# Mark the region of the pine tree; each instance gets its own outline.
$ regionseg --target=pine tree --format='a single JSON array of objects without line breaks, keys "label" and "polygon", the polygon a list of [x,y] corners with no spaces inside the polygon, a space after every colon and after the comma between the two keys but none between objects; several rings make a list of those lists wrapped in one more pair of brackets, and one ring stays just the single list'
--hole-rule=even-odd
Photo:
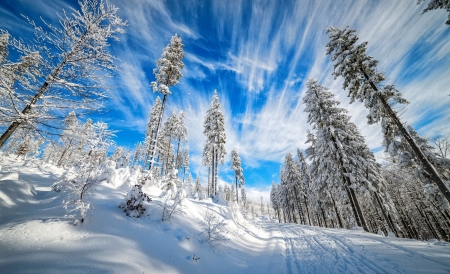
[{"label": "pine tree", "polygon": [[[182,61],[184,54],[182,40],[177,34],[175,34],[168,45],[165,49],[160,59],[156,61],[157,68],[153,71],[157,80],[151,83],[154,92],[157,92],[163,94],[163,98],[161,106],[161,109],[156,128],[155,138],[156,139],[151,157],[153,159],[156,153],[157,145],[159,138],[159,130],[164,112],[167,96],[167,95],[171,94],[170,87],[176,85],[182,76],[181,70],[183,69],[184,65]],[[150,169],[154,168],[152,160],[150,164]]]},{"label": "pine tree", "polygon": [[270,196],[270,201],[272,205],[273,208],[277,214],[279,222],[280,223],[281,223],[281,219],[280,215],[279,206],[277,190],[277,185],[276,187],[275,182],[272,182],[272,186]]},{"label": "pine tree", "polygon": [[[342,209],[349,202],[358,224],[368,231],[368,229],[359,203],[356,197],[355,188],[358,187],[360,191],[364,191],[375,190],[370,181],[366,180],[356,180],[354,174],[358,168],[362,171],[367,164],[367,160],[362,158],[361,151],[367,150],[364,139],[359,133],[355,125],[349,121],[351,119],[345,114],[347,110],[335,107],[340,103],[333,100],[334,95],[314,80],[310,79],[307,83],[307,91],[303,100],[306,106],[305,111],[309,113],[308,118],[308,123],[312,124],[317,136],[315,141],[314,154],[307,155],[312,159],[311,168],[312,178],[315,185],[321,185],[318,191],[331,201],[336,213],[341,227],[342,227],[342,222],[339,210],[339,205]],[[340,211],[344,214],[351,216],[351,213]]]},{"label": "pine tree", "polygon": [[[151,157],[155,144],[157,138],[156,133],[158,125],[159,118],[161,114],[162,106],[161,101],[159,95],[156,99],[154,104],[150,111],[149,115],[144,144],[145,151],[144,154],[145,161],[144,164],[144,168],[148,163],[148,161],[152,161],[154,160],[149,158]],[[148,166],[150,169],[150,164]]]},{"label": "pine tree", "polygon": [[243,204],[245,208],[247,204],[246,195],[245,187],[241,187],[241,201]]},{"label": "pine tree", "polygon": [[205,119],[204,126],[204,133],[207,138],[205,146],[203,152],[203,163],[208,167],[212,167],[212,194],[216,195],[218,186],[217,183],[218,172],[218,168],[219,160],[223,165],[226,153],[225,149],[226,137],[225,131],[224,118],[219,101],[219,97],[216,90],[214,92],[213,99],[211,104],[211,108],[207,112]]},{"label": "pine tree", "polygon": [[241,166],[241,160],[239,156],[236,148],[234,148],[231,153],[231,169],[234,170],[235,175],[236,191],[236,199],[238,203],[238,179],[239,181],[239,187],[241,187],[241,185],[244,185],[244,179],[243,170]]},{"label": "pine tree", "polygon": [[367,42],[356,45],[358,38],[355,30],[351,30],[347,28],[341,30],[335,27],[330,27],[326,30],[329,35],[329,41],[327,45],[327,54],[331,55],[331,59],[334,63],[334,73],[335,77],[342,76],[344,80],[343,88],[349,90],[349,95],[352,99],[352,102],[357,99],[364,103],[370,111],[368,116],[369,124],[381,122],[382,130],[384,134],[384,145],[389,152],[393,146],[398,146],[400,138],[408,144],[414,153],[415,160],[419,161],[430,178],[437,186],[444,196],[450,203],[450,191],[434,167],[414,140],[400,120],[397,114],[390,105],[389,100],[400,104],[408,102],[402,98],[400,92],[391,85],[386,85],[381,89],[380,84],[384,79],[384,74],[377,72],[377,66],[378,61],[374,59],[366,54],[366,48]]},{"label": "pine tree", "polygon": [[[114,65],[115,57],[108,52],[109,41],[118,39],[117,34],[124,32],[123,27],[128,23],[121,20],[116,14],[118,9],[107,1],[86,0],[79,1],[80,10],[73,9],[70,13],[63,13],[59,20],[61,26],[57,27],[46,23],[45,28],[39,27],[32,20],[27,21],[34,27],[36,39],[30,41],[31,45],[27,45],[21,40],[13,40],[11,43],[15,49],[23,55],[22,60],[16,65],[36,68],[34,73],[27,76],[21,75],[21,81],[15,81],[15,89],[7,89],[10,100],[8,104],[15,107],[7,111],[11,122],[8,127],[0,137],[0,147],[2,147],[14,131],[26,123],[34,125],[36,129],[45,125],[45,121],[55,119],[56,108],[63,112],[72,109],[92,111],[98,109],[105,94],[101,85],[101,80],[111,75],[117,69]],[[3,48],[2,57],[7,52]],[[18,73],[13,73],[13,79]],[[5,76],[2,71],[2,79]],[[3,91],[5,86],[1,84]]]},{"label": "pine tree", "polygon": [[[450,25],[450,0],[430,0],[430,1],[426,9],[423,10],[423,13],[427,12],[431,10],[442,9],[444,9],[449,13],[448,18],[448,19],[445,23],[445,24]],[[425,0],[418,0],[417,4],[419,4]]]}]

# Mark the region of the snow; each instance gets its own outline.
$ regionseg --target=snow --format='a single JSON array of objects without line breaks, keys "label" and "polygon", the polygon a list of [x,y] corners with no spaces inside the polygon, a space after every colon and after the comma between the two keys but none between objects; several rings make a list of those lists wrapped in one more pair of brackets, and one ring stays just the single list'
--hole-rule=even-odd
[{"label": "snow", "polygon": [[[328,229],[292,224],[279,224],[273,220],[265,218],[246,218],[236,209],[237,205],[228,206],[223,203],[213,203],[211,199],[197,200],[186,198],[182,204],[183,214],[174,215],[170,221],[161,222],[161,206],[164,201],[164,193],[158,187],[146,185],[143,190],[154,200],[146,204],[146,215],[140,218],[128,218],[118,206],[129,190],[129,185],[105,180],[97,186],[91,200],[92,208],[83,222],[74,227],[72,217],[66,214],[63,204],[66,193],[53,191],[51,185],[58,181],[64,170],[38,162],[24,162],[5,157],[2,164],[4,168],[0,173],[0,249],[0,273],[58,273],[62,272],[81,273],[299,273],[450,273],[450,244],[435,240],[421,241],[370,234],[360,230]],[[201,235],[200,222],[208,209],[224,220],[228,242],[213,249]]]}]

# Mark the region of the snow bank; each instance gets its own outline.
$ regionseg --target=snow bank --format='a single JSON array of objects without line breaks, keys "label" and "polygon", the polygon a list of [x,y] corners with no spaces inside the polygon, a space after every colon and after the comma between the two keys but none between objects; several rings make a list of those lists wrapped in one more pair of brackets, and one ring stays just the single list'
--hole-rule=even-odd
[{"label": "snow bank", "polygon": [[31,198],[32,200],[37,193],[33,186],[27,182],[18,180],[18,173],[12,173],[2,177],[4,178],[0,182],[0,207],[5,207],[10,208],[19,204],[28,203]]},{"label": "snow bank", "polygon": [[17,180],[19,179],[19,175],[18,172],[14,172],[4,175],[0,175],[0,181],[7,180]]}]

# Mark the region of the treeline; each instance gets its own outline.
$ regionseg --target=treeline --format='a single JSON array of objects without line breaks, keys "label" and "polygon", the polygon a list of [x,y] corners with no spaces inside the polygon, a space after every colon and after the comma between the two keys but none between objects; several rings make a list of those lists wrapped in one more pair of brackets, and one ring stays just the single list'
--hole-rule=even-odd
[{"label": "treeline", "polygon": [[384,166],[378,164],[366,144],[356,125],[351,122],[346,109],[339,108],[333,94],[315,80],[311,79],[306,83],[306,93],[303,99],[309,123],[315,132],[308,132],[307,141],[310,145],[305,151],[306,157],[311,161],[308,165],[301,151],[297,150],[296,161],[291,154],[287,154],[284,165],[280,172],[280,184],[272,185],[271,202],[280,222],[291,222],[326,227],[350,228],[358,226],[369,232],[377,233],[381,231],[386,235],[392,232],[395,236],[425,240],[432,238],[450,241],[449,195],[450,161],[447,157],[449,152],[450,142],[444,137],[436,141],[436,146],[432,146],[410,126],[404,126],[393,106],[408,103],[394,86],[380,84],[385,79],[376,66],[378,61],[365,54],[367,43],[356,44],[358,38],[354,30],[331,27],[327,30],[330,39],[327,45],[327,52],[334,63],[334,76],[344,78],[343,88],[348,89],[352,104],[357,99],[369,109],[368,124],[380,123],[384,137],[383,144],[389,156]]}]

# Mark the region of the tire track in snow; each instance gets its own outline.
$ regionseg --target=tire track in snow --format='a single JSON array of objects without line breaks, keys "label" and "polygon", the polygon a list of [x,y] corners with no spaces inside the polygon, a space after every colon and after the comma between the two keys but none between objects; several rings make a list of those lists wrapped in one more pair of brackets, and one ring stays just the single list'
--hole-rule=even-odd
[{"label": "tire track in snow", "polygon": [[376,241],[380,242],[380,243],[388,245],[394,248],[410,254],[419,258],[428,260],[446,267],[449,269],[447,269],[450,273],[450,264],[443,263],[442,261],[435,260],[435,259],[426,255],[422,254],[419,252],[412,250],[409,249],[393,243],[379,239],[373,238],[372,237],[369,239]]},{"label": "tire track in snow", "polygon": [[282,234],[284,238],[286,249],[286,257],[285,255],[286,261],[286,266],[289,271],[289,273],[304,273],[301,271],[301,267],[300,267],[297,259],[297,255],[295,251],[295,245],[291,237],[287,235],[287,233],[282,229],[283,225],[277,225],[278,228]]},{"label": "tire track in snow", "polygon": [[[392,268],[386,270],[382,268],[375,262],[362,255],[357,252],[355,252],[354,248],[344,242],[336,237],[330,235],[323,232],[313,231],[331,240],[334,244],[340,248],[341,252],[346,254],[349,256],[340,256],[343,260],[357,269],[363,273],[367,273],[366,269],[361,269],[361,267],[367,268],[376,273],[393,273]],[[314,239],[320,246],[323,239],[318,240],[316,236],[314,236]],[[362,263],[359,265],[355,264],[355,257],[357,260],[357,262]],[[397,273],[405,273],[402,271],[400,272],[396,270]],[[338,254],[335,255],[338,256]]]}]

